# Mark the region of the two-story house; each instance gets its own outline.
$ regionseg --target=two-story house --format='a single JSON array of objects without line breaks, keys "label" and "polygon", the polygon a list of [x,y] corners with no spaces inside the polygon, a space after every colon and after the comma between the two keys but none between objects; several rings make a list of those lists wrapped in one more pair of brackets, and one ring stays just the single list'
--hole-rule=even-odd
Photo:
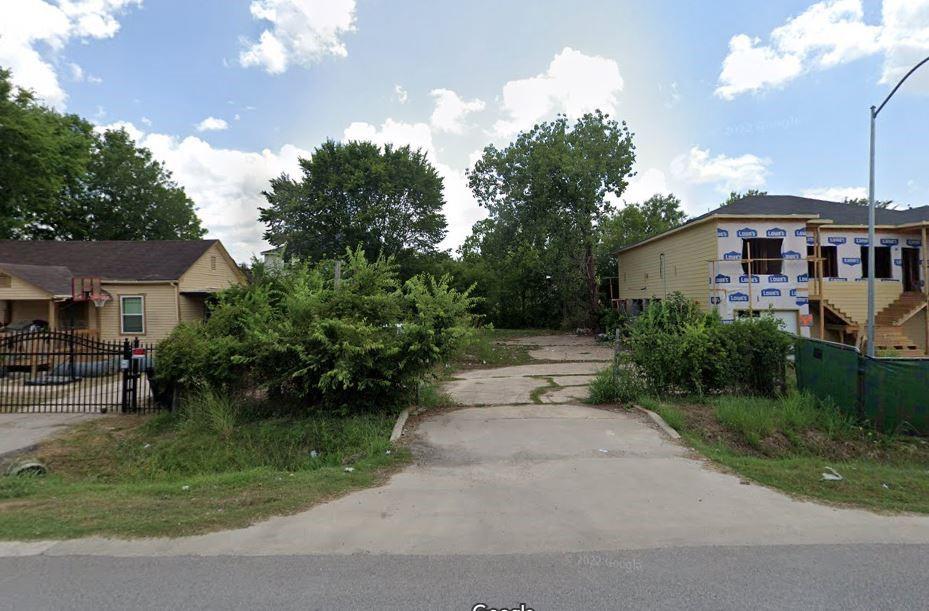
[{"label": "two-story house", "polygon": [[[678,290],[707,309],[716,310],[724,320],[768,312],[784,321],[786,330],[802,335],[862,346],[865,339],[868,263],[867,207],[791,196],[752,196],[714,210],[679,227],[617,251],[619,287],[616,307],[634,313],[652,301]],[[901,356],[926,355],[929,338],[926,245],[929,226],[929,206],[903,210],[877,209],[875,256],[876,298],[876,350]]]}]

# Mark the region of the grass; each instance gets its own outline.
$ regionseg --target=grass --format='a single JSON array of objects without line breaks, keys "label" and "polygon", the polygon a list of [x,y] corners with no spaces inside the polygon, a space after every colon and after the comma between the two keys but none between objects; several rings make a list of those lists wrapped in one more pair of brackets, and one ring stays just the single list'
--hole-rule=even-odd
[{"label": "grass", "polygon": [[458,353],[447,366],[447,370],[490,368],[528,364],[534,361],[529,355],[529,351],[533,349],[533,345],[509,344],[505,340],[551,334],[556,332],[544,330],[529,330],[523,329],[517,330],[486,328],[482,328],[477,330],[472,338]]},{"label": "grass", "polygon": [[260,418],[234,403],[216,396],[198,402],[198,408],[185,413],[150,416],[114,416],[92,420],[41,446],[35,455],[51,468],[48,477],[0,477],[0,538],[17,540],[78,537],[92,535],[135,537],[190,535],[225,528],[242,527],[269,516],[296,512],[349,491],[377,484],[409,458],[405,450],[392,448],[388,439],[395,419],[392,414],[369,414],[341,417],[322,415]]},{"label": "grass", "polygon": [[[706,456],[746,478],[796,496],[875,510],[929,513],[929,441],[923,438],[882,434],[861,426],[832,406],[820,404],[813,398],[794,393],[783,399],[767,399],[748,397],[720,397],[702,403],[693,401],[661,401],[650,398],[640,399],[640,404],[658,413],[691,445]],[[840,482],[821,479],[826,466],[834,468],[844,477]]]},{"label": "grass", "polygon": [[559,387],[551,377],[541,377],[539,381],[545,381],[547,385],[534,388],[530,393],[530,400],[536,404],[543,404],[542,396],[547,393]]}]

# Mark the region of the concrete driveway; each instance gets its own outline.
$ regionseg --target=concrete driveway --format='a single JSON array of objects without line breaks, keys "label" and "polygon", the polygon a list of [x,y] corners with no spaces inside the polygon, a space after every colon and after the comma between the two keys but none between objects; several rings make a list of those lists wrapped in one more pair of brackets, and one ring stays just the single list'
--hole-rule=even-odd
[{"label": "concrete driveway", "polygon": [[[929,517],[888,516],[794,500],[763,486],[743,484],[738,477],[722,472],[667,437],[637,413],[591,408],[573,400],[603,362],[554,361],[523,366],[463,372],[449,387],[459,401],[483,405],[437,414],[422,421],[411,433],[415,464],[392,477],[385,486],[361,491],[293,516],[276,518],[243,529],[187,538],[131,541],[90,539],[58,543],[0,544],[0,555],[20,554],[165,555],[262,555],[374,553],[411,554],[494,554],[603,551],[688,546],[863,543],[929,543]],[[594,347],[578,345],[575,338],[534,338],[567,357]],[[565,403],[536,403],[529,393],[540,386],[548,389],[538,400],[563,393]]]},{"label": "concrete driveway", "polygon": [[96,414],[72,413],[37,413],[33,414],[25,413],[0,413],[0,456],[28,449],[41,441],[57,434],[68,427],[94,417]]}]

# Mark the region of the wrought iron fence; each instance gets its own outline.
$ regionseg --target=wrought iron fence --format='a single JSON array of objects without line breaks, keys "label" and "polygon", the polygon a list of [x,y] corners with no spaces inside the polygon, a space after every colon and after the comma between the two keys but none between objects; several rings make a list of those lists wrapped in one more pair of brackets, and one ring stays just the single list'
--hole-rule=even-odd
[{"label": "wrought iron fence", "polygon": [[28,331],[15,333],[0,334],[0,412],[39,413],[136,413],[153,411],[164,403],[161,396],[156,397],[158,386],[154,379],[155,347],[136,340],[102,341],[77,332],[61,331]]}]

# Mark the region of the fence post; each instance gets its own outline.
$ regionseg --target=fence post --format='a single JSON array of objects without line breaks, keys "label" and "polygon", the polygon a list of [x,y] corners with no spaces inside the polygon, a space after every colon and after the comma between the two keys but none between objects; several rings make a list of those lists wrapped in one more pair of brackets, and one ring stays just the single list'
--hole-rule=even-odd
[{"label": "fence post", "polygon": [[121,408],[121,412],[125,413],[129,411],[129,379],[130,373],[129,368],[132,361],[131,346],[128,339],[124,339],[123,344],[121,368],[122,368]]}]

